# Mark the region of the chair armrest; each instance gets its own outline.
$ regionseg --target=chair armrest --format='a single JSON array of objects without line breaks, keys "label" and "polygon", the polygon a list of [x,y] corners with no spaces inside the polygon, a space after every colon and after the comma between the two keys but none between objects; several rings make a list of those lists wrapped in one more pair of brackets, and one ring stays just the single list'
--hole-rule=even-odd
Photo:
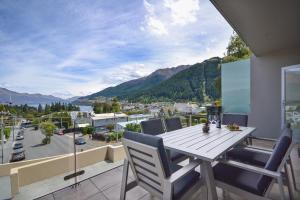
[{"label": "chair armrest", "polygon": [[201,162],[200,160],[192,160],[194,161],[189,161],[191,162],[187,165],[181,168],[172,174],[171,175],[170,177],[166,179],[166,181],[172,184],[173,183],[174,183],[181,178],[193,170],[202,163]]},{"label": "chair armrest", "polygon": [[266,138],[254,136],[248,136],[248,138],[259,140],[268,141],[273,142],[277,142],[277,140],[275,139],[270,138]]},{"label": "chair armrest", "polygon": [[224,161],[223,160],[219,162],[236,167],[242,169],[247,170],[252,172],[257,173],[271,177],[276,179],[280,177],[281,175],[280,173],[272,171],[262,168],[258,167],[243,163],[235,161],[230,160]]},{"label": "chair armrest", "polygon": [[268,154],[272,154],[273,150],[274,149],[272,149],[261,147],[256,146],[252,145],[248,145],[242,148],[252,151],[259,152],[260,152]]}]

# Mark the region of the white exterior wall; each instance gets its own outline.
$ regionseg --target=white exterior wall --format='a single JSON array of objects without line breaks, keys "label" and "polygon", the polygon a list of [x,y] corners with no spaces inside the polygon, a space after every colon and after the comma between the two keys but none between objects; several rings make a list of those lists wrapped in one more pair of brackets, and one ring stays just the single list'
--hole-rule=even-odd
[{"label": "white exterior wall", "polygon": [[[296,50],[284,51],[278,52],[263,56],[260,57],[252,56],[251,61],[251,110],[249,114],[249,126],[257,127],[257,131],[253,134],[261,137],[277,138],[279,136],[281,128],[281,68],[284,67],[297,64],[300,64],[300,49],[294,49]],[[300,87],[299,90],[300,93]]]},{"label": "white exterior wall", "polygon": [[107,125],[116,123],[121,122],[125,122],[127,121],[127,117],[118,117],[120,118],[115,118],[115,121],[114,118],[101,119],[93,120],[93,126],[96,127],[106,126]]}]

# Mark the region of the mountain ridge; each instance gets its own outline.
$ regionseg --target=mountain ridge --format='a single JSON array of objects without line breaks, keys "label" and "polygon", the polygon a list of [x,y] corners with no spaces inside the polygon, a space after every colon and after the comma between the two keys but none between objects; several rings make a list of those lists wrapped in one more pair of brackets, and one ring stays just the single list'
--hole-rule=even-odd
[{"label": "mountain ridge", "polygon": [[169,68],[165,68],[159,69],[146,76],[140,78],[127,81],[120,84],[116,86],[106,88],[98,92],[79,98],[79,100],[85,99],[89,99],[90,100],[97,97],[108,97],[123,96],[127,95],[132,94],[139,91],[148,89],[171,77],[181,71],[186,69],[190,67],[190,65],[178,65],[180,66]]},{"label": "mountain ridge", "polygon": [[[88,96],[79,99],[93,100],[100,97],[116,97],[122,100],[128,100],[132,102],[143,102],[148,103],[156,101],[196,101],[203,102],[208,99],[216,99],[220,98],[220,92],[216,85],[216,81],[221,75],[220,66],[222,58],[217,57],[213,57],[204,61],[193,65],[181,65],[177,67],[179,70],[176,71],[176,68],[171,68],[159,69],[147,76],[125,82],[113,87],[110,87]],[[167,70],[173,69],[172,73]]]},{"label": "mountain ridge", "polygon": [[25,92],[21,93],[7,89],[7,88],[0,87],[0,103],[11,103],[19,105],[22,104],[43,104],[55,102],[65,102],[67,101],[61,98],[51,95],[45,95],[38,93],[29,93]]}]

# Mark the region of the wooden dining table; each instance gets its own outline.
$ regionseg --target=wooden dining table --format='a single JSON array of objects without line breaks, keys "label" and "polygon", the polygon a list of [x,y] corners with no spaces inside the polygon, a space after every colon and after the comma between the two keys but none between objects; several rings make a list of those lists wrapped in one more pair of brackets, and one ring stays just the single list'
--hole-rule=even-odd
[{"label": "wooden dining table", "polygon": [[175,152],[183,154],[201,160],[201,174],[206,181],[209,197],[209,199],[216,200],[218,199],[216,189],[213,172],[212,163],[216,161],[230,149],[241,142],[246,138],[257,129],[253,127],[240,127],[240,130],[236,131],[230,131],[224,124],[221,128],[217,128],[213,123],[210,127],[209,133],[203,133],[202,129],[203,125],[197,125],[188,127],[158,135],[159,137],[163,138],[164,145],[166,149]]}]

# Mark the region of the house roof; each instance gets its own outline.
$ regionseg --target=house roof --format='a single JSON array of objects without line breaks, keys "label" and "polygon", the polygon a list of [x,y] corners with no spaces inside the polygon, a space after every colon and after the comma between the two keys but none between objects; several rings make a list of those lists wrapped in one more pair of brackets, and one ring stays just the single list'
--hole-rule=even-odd
[{"label": "house roof", "polygon": [[300,1],[294,0],[284,0],[286,1],[278,0],[267,1],[255,0],[247,1],[225,0],[210,0],[214,5],[233,28],[246,43],[257,57],[259,56],[283,50],[297,49],[300,48],[300,28],[299,24],[300,14],[299,10],[300,6]]}]

